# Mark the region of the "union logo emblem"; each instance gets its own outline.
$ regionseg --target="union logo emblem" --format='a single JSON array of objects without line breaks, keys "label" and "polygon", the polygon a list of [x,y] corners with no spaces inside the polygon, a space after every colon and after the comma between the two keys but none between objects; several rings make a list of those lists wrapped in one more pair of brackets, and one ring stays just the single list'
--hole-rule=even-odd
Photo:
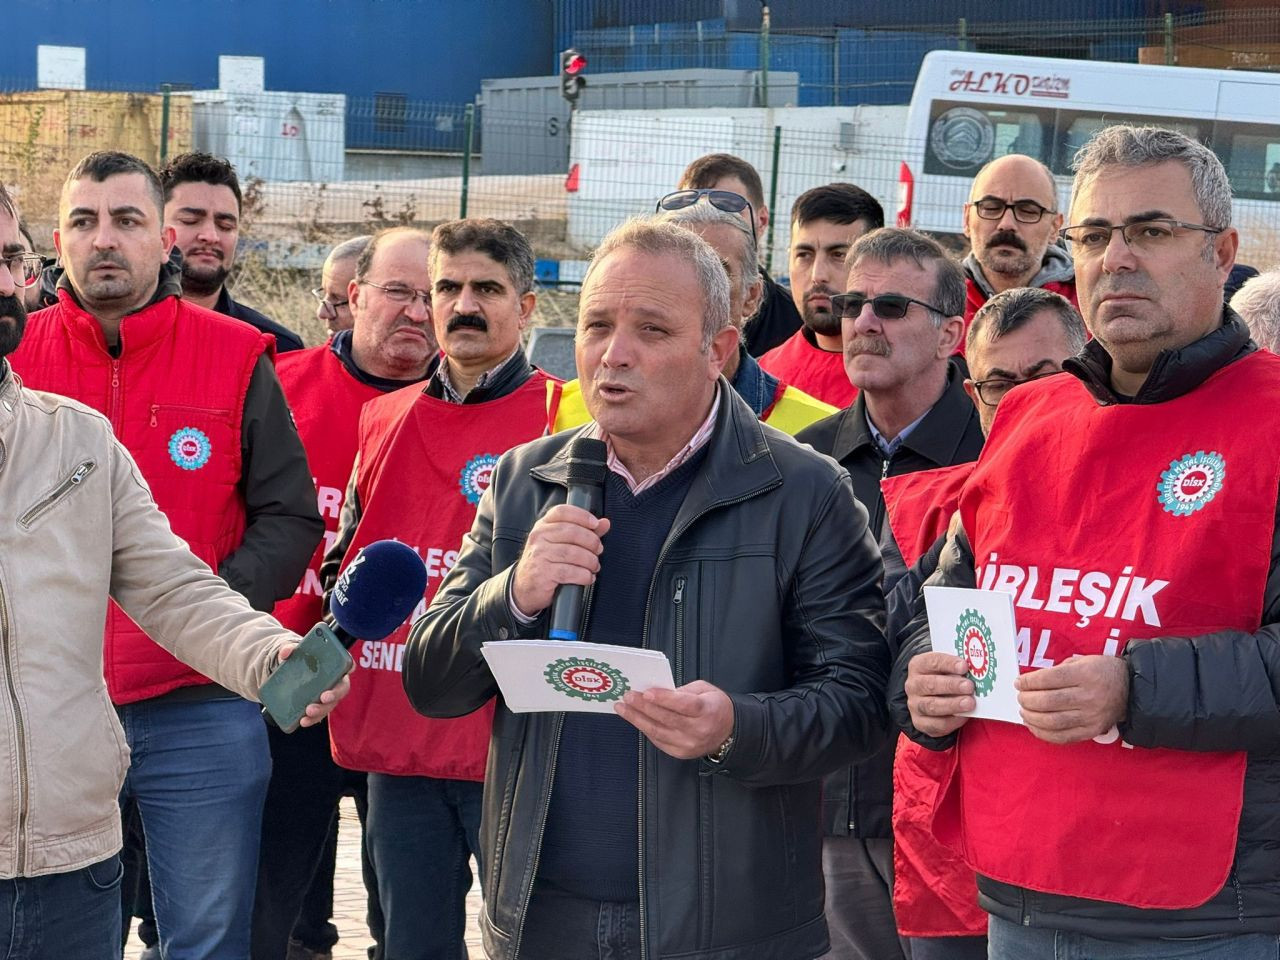
[{"label": "union logo emblem", "polygon": [[965,659],[970,679],[974,682],[976,696],[989,695],[994,687],[997,665],[995,643],[990,629],[984,617],[974,609],[965,609],[958,619],[956,629],[956,653]]},{"label": "union logo emblem", "polygon": [[554,689],[567,696],[590,702],[607,702],[619,700],[630,689],[628,681],[622,672],[605,662],[589,658],[570,657],[557,660],[548,665],[544,672],[546,682]]},{"label": "union logo emblem", "polygon": [[1157,485],[1158,499],[1165,511],[1179,517],[1189,516],[1205,507],[1223,487],[1225,476],[1225,462],[1222,456],[1215,452],[1198,451],[1171,462],[1168,469],[1163,472]]},{"label": "union logo emblem", "polygon": [[463,467],[459,480],[460,489],[467,501],[473,505],[478,504],[484,492],[489,486],[493,469],[498,460],[498,456],[491,454],[482,454],[474,457]]},{"label": "union logo emblem", "polygon": [[184,470],[193,471],[201,468],[207,464],[211,455],[211,442],[205,433],[193,427],[183,427],[175,432],[170,438],[168,445],[169,454],[175,465]]}]

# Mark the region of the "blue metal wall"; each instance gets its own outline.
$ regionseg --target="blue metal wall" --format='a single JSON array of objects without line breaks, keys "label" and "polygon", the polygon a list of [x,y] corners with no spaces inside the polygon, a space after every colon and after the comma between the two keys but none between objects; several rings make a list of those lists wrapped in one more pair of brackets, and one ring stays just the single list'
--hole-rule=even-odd
[{"label": "blue metal wall", "polygon": [[421,125],[425,133],[438,133],[434,143],[412,143],[417,147],[459,148],[462,127],[424,108],[422,101],[453,105],[469,102],[478,94],[482,78],[547,74],[553,71],[553,8],[549,0],[195,0],[10,0],[6,9],[11,28],[0,83],[9,88],[32,88],[36,81],[36,44],[85,46],[90,89],[155,89],[165,81],[198,89],[217,87],[219,54],[265,56],[267,89],[345,93],[352,98],[348,146],[398,146],[408,134],[374,129],[372,99],[379,92],[402,93],[411,106],[406,126]]}]

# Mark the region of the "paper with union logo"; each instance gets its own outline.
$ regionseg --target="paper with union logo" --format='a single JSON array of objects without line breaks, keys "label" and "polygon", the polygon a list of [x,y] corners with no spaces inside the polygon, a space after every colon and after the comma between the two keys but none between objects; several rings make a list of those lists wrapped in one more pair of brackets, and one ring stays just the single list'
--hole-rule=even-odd
[{"label": "paper with union logo", "polygon": [[500,688],[506,707],[515,713],[549,711],[613,713],[615,704],[630,690],[641,692],[652,688],[673,689],[674,685],[670,663],[663,652],[609,644],[544,640],[516,640],[482,643],[481,651]]},{"label": "paper with union logo", "polygon": [[925,586],[924,593],[933,650],[965,657],[969,668],[968,676],[975,684],[976,710],[964,715],[1022,724],[1014,681],[1019,674],[1014,595],[999,591]]}]

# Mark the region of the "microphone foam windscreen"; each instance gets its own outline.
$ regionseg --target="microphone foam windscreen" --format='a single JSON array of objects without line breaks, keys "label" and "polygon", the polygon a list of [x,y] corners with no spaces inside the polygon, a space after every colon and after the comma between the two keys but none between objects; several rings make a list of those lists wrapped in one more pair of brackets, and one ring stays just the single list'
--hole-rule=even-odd
[{"label": "microphone foam windscreen", "polygon": [[568,462],[567,481],[570,486],[580,485],[600,487],[604,484],[606,473],[607,446],[602,440],[586,437],[580,437],[571,443],[568,453]]},{"label": "microphone foam windscreen", "polygon": [[380,640],[395,631],[405,620],[424,596],[428,573],[422,558],[409,545],[393,540],[379,540],[366,545],[343,570],[332,593],[331,609],[337,623],[349,634],[362,640]]}]

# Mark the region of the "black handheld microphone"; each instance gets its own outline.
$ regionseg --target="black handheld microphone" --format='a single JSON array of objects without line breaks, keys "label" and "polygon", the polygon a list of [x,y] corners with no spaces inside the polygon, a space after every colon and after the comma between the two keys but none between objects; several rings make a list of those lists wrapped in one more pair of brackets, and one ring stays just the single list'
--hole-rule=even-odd
[{"label": "black handheld microphone", "polygon": [[[568,456],[568,504],[585,509],[598,517],[603,509],[603,490],[606,473],[607,448],[603,441],[581,436],[570,445]],[[551,639],[573,641],[579,640],[578,628],[580,624],[584,587],[576,584],[562,584],[556,589],[552,603],[549,635]]]},{"label": "black handheld microphone", "polygon": [[336,623],[353,638],[363,640],[381,640],[399,628],[424,596],[427,580],[426,567],[417,552],[401,541],[379,540],[367,544],[343,570],[331,595],[330,607]]}]

